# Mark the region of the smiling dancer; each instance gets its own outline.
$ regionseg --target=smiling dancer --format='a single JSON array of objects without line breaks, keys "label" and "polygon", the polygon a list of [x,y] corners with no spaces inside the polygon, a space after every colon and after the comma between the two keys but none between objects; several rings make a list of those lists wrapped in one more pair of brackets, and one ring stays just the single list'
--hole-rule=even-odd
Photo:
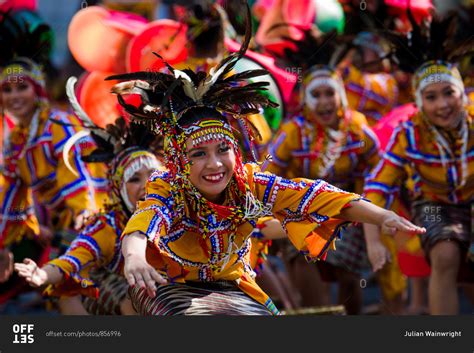
[{"label": "smiling dancer", "polygon": [[[413,72],[413,85],[418,112],[407,121],[398,126],[393,133],[384,157],[373,171],[367,182],[365,189],[366,196],[378,206],[389,207],[391,196],[399,181],[407,179],[415,224],[426,227],[427,233],[420,235],[426,258],[430,262],[432,271],[429,282],[429,305],[431,314],[458,314],[459,307],[456,280],[472,283],[472,262],[470,268],[467,258],[472,237],[472,206],[474,191],[474,166],[472,156],[474,152],[474,137],[473,116],[466,108],[467,99],[462,79],[454,63],[463,56],[474,51],[474,39],[460,42],[454,39],[455,27],[455,17],[448,17],[442,20],[435,17],[431,23],[420,26],[411,18],[413,30],[406,35],[385,33],[392,42],[397,61],[403,71]],[[381,245],[369,250],[369,259],[379,267],[387,260],[386,249]],[[366,236],[379,238],[377,227],[366,225]]]},{"label": "smiling dancer", "polygon": [[[176,70],[169,66],[170,74],[144,72],[118,75],[109,79],[127,80],[117,85],[115,90],[124,108],[138,119],[144,120],[156,131],[163,133],[165,140],[165,156],[169,172],[154,173],[147,186],[146,200],[141,202],[123,232],[122,249],[125,261],[125,276],[132,287],[129,295],[138,313],[149,315],[195,314],[211,314],[266,315],[279,313],[271,301],[255,282],[254,274],[249,265],[250,235],[260,217],[271,214],[280,220],[290,239],[298,250],[315,260],[323,257],[338,234],[342,225],[348,221],[359,221],[377,224],[385,229],[391,228],[415,232],[425,231],[392,212],[384,210],[361,199],[358,195],[342,191],[321,180],[298,179],[288,180],[269,173],[262,173],[256,164],[243,164],[235,136],[222,112],[226,111],[231,119],[242,119],[248,127],[247,115],[257,112],[262,105],[273,105],[256,91],[266,86],[264,82],[245,84],[247,79],[265,73],[259,70],[233,75],[228,74],[247,48],[251,31],[247,5],[246,38],[239,52],[225,58],[210,73]],[[128,93],[140,92],[143,101],[138,108],[126,104],[121,96]],[[153,246],[153,252],[145,257],[146,246]],[[250,126],[247,132],[252,136],[254,132]],[[245,83],[237,87],[236,82]]]}]

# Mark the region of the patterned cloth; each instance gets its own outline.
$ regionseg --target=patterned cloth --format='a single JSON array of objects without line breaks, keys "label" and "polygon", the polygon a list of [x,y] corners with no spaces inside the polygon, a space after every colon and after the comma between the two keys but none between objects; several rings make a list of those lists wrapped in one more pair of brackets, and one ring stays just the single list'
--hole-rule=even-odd
[{"label": "patterned cloth", "polygon": [[[281,127],[269,149],[272,159],[268,164],[266,170],[280,175],[285,175],[289,177],[302,177],[315,178],[322,177],[341,188],[358,192],[362,191],[364,175],[379,160],[379,146],[378,139],[367,124],[363,115],[357,112],[348,110],[345,119],[341,120],[339,131],[343,131],[339,155],[335,154],[333,164],[325,176],[320,175],[323,162],[322,156],[325,149],[323,141],[327,138],[327,132],[321,125],[309,121],[300,116],[294,118]],[[334,265],[350,271],[358,273],[368,266],[365,251],[365,240],[359,227],[349,227],[342,232],[342,238],[336,242],[336,251],[328,253],[326,261]],[[289,260],[298,254],[288,246],[285,246],[285,255]]]},{"label": "patterned cloth", "polygon": [[413,204],[414,216],[414,220],[417,224],[426,228],[426,233],[421,235],[420,237],[427,261],[429,262],[429,252],[436,243],[443,240],[454,240],[458,242],[461,248],[463,254],[467,254],[471,240],[471,204],[464,204],[452,205],[441,203],[426,201],[423,201]]},{"label": "patterned cloth", "polygon": [[363,73],[353,66],[348,66],[343,70],[342,75],[345,85],[349,108],[359,111],[365,115],[370,126],[375,125],[378,120],[393,109],[398,102],[398,85],[396,80],[391,74],[385,73]]},{"label": "patterned cloth", "polygon": [[99,296],[95,298],[87,296],[83,298],[82,302],[87,312],[93,315],[121,315],[121,311],[120,306],[124,299],[126,299],[129,286],[125,278],[120,274],[115,273],[105,268],[95,270],[91,271],[91,278],[94,282],[99,284]]},{"label": "patterned cloth", "polygon": [[275,307],[273,312],[241,291],[235,283],[223,281],[219,281],[211,283],[187,282],[186,284],[176,283],[158,286],[155,298],[150,298],[145,290],[136,286],[129,290],[130,297],[136,311],[141,315],[149,316],[154,315],[234,315],[242,316],[245,315],[278,315],[279,313]]},{"label": "patterned cloth", "polygon": [[86,296],[97,297],[100,293],[98,286],[102,284],[93,279],[90,272],[101,267],[112,273],[121,273],[123,268],[123,257],[120,250],[121,245],[120,240],[120,236],[125,226],[126,220],[124,212],[111,211],[108,213],[98,214],[88,223],[84,229],[71,244],[69,248],[62,256],[49,262],[52,265],[57,266],[65,276],[65,281],[59,284],[53,286],[49,286],[45,291],[45,295],[56,296],[72,296],[77,294],[81,294]]},{"label": "patterned cloth", "polygon": [[395,129],[382,159],[369,176],[364,190],[366,197],[379,206],[389,208],[392,202],[394,193],[398,190],[399,180],[407,180],[407,186],[414,200],[420,200],[441,202],[449,204],[459,204],[470,202],[474,195],[474,127],[471,112],[467,117],[467,138],[464,142],[460,133],[440,131],[450,143],[450,147],[448,151],[437,143],[430,126],[421,113],[417,113],[409,120],[403,123]]},{"label": "patterned cloth", "polygon": [[365,240],[363,230],[361,225],[356,226],[352,226],[345,229],[342,233],[342,239],[335,242],[336,251],[329,252],[325,262],[353,273],[360,274],[370,268],[368,260]]},{"label": "patterned cloth", "polygon": [[[291,178],[302,177],[313,179],[322,178],[329,181],[333,184],[346,189],[354,189],[353,182],[356,181],[355,192],[362,192],[363,177],[367,170],[377,163],[379,156],[379,143],[377,137],[369,127],[363,115],[357,112],[349,110],[345,112],[345,118],[341,120],[339,129],[342,133],[338,148],[335,154],[331,154],[333,165],[324,165],[323,155],[327,147],[328,134],[326,129],[316,122],[310,122],[302,116],[295,117],[282,126],[269,146],[268,152],[273,159],[265,164],[266,171]],[[321,175],[321,169],[327,169],[326,175]]]},{"label": "patterned cloth", "polygon": [[[4,159],[5,164],[2,169],[3,178],[1,182],[0,199],[0,213],[2,217],[0,224],[0,236],[5,246],[19,239],[28,234],[39,234],[33,208],[33,193],[37,202],[45,206],[49,212],[54,230],[62,230],[71,229],[76,218],[85,211],[98,211],[106,199],[107,184],[105,167],[99,164],[87,166],[79,158],[94,146],[90,139],[81,140],[72,149],[69,159],[70,163],[77,172],[79,176],[74,175],[66,166],[62,154],[66,141],[80,129],[81,123],[77,118],[60,111],[45,108],[36,112],[29,127],[25,129],[19,125],[15,126],[11,132],[8,141],[4,142]],[[68,125],[59,124],[51,119],[60,121]]]},{"label": "patterned cloth", "polygon": [[[155,245],[155,261],[148,260],[157,270],[171,282],[199,281],[210,282],[219,280],[236,281],[240,289],[258,302],[270,308],[274,306],[269,297],[259,288],[254,279],[255,274],[250,265],[249,255],[251,244],[250,236],[256,225],[256,221],[248,220],[239,224],[235,232],[229,232],[232,222],[213,213],[207,215],[208,236],[204,237],[200,227],[201,221],[199,215],[192,213],[187,217],[182,210],[177,209],[175,201],[170,191],[173,180],[170,174],[165,172],[158,172],[153,174],[148,183],[146,200],[138,204],[138,208],[126,226],[123,236],[136,232],[143,234]],[[317,259],[322,258],[337,236],[344,222],[333,218],[351,201],[360,199],[358,195],[344,192],[321,180],[314,180],[301,179],[287,180],[269,173],[262,173],[255,164],[245,164],[244,175],[252,193],[282,224],[295,247],[310,258]]]}]

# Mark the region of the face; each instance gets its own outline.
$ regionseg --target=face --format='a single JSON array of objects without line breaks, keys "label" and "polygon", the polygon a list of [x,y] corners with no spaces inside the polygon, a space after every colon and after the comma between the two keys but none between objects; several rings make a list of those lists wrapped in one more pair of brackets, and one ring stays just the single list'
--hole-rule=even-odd
[{"label": "face", "polygon": [[1,87],[1,99],[4,109],[10,113],[21,121],[30,120],[36,110],[37,102],[37,96],[33,84],[26,79],[21,77],[12,77],[16,80],[11,80],[4,83]]},{"label": "face", "polygon": [[201,145],[193,148],[191,138],[186,141],[187,149],[187,157],[191,163],[190,170],[190,174],[189,178],[192,183],[207,200],[216,203],[222,203],[224,200],[224,192],[233,175],[234,168],[236,163],[235,150],[224,141],[214,141],[210,143]]},{"label": "face", "polygon": [[127,195],[131,205],[135,206],[138,201],[144,200],[146,193],[145,187],[148,179],[154,170],[143,167],[135,173],[126,183],[126,187]]},{"label": "face", "polygon": [[439,127],[449,129],[454,128],[458,126],[463,117],[462,113],[464,109],[463,104],[463,94],[460,89],[450,83],[441,82],[428,85],[421,93],[423,110],[430,122]]},{"label": "face", "polygon": [[313,89],[311,93],[314,103],[312,107],[310,107],[311,114],[321,125],[336,128],[339,123],[339,118],[337,112],[341,106],[341,100],[339,95],[333,87],[327,86],[322,85]]}]

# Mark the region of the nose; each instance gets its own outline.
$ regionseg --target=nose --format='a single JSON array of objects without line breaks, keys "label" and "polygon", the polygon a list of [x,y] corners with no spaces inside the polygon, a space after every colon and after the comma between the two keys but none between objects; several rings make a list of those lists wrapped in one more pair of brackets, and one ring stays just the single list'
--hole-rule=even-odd
[{"label": "nose", "polygon": [[219,156],[215,153],[210,153],[208,158],[207,160],[206,167],[209,169],[217,169],[221,167],[222,167],[223,164]]},{"label": "nose", "polygon": [[326,108],[331,107],[332,107],[337,104],[336,101],[335,97],[333,96],[322,95],[319,99],[319,106]]},{"label": "nose", "polygon": [[439,97],[441,98],[437,99],[436,104],[437,109],[442,110],[449,108],[449,103],[448,99],[447,99],[443,97]]}]

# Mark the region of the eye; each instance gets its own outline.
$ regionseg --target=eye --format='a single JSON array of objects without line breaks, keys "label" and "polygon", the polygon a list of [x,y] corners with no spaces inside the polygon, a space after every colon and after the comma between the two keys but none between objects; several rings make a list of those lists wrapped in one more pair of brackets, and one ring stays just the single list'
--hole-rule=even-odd
[{"label": "eye", "polygon": [[222,153],[228,152],[230,150],[230,146],[229,146],[225,144],[226,145],[221,145],[219,148],[219,152]]},{"label": "eye", "polygon": [[455,90],[451,89],[449,90],[448,90],[445,92],[446,96],[453,96],[455,94]]},{"label": "eye", "polygon": [[335,91],[333,90],[330,90],[326,91],[326,96],[329,97],[333,97],[335,95]]},{"label": "eye", "polygon": [[320,97],[320,93],[317,91],[315,91],[311,93],[314,98],[319,98]]},{"label": "eye", "polygon": [[27,90],[29,86],[26,84],[19,84],[18,86],[18,90],[22,91]]},{"label": "eye", "polygon": [[196,152],[192,152],[189,157],[192,158],[197,158],[201,157],[205,155],[205,152],[203,151],[194,151]]},{"label": "eye", "polygon": [[2,92],[5,93],[10,93],[12,90],[10,86],[6,85],[5,84],[2,88]]},{"label": "eye", "polygon": [[128,181],[128,183],[139,183],[141,180],[142,179],[138,176],[132,176]]},{"label": "eye", "polygon": [[425,99],[429,101],[431,101],[435,100],[435,96],[433,95],[429,95],[425,96]]}]

